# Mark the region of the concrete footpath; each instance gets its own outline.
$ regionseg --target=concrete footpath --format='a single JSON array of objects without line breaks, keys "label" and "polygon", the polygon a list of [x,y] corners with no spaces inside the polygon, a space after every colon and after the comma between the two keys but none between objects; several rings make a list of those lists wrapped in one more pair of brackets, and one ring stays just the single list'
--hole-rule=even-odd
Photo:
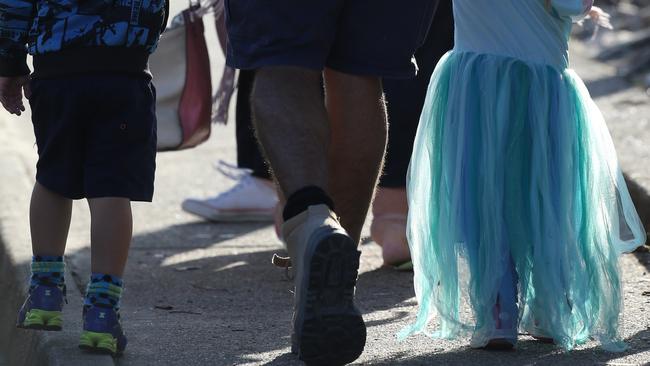
[{"label": "concrete footpath", "polygon": [[[126,289],[123,300],[124,325],[130,342],[125,355],[120,359],[84,354],[76,348],[80,330],[81,296],[89,274],[89,218],[84,201],[75,204],[66,261],[68,271],[69,303],[65,308],[65,326],[62,332],[38,333],[14,329],[15,314],[24,297],[30,257],[28,218],[28,202],[34,174],[36,151],[28,117],[14,118],[0,114],[0,275],[0,365],[124,365],[300,365],[289,351],[289,327],[291,315],[291,285],[282,270],[271,266],[272,254],[283,250],[271,226],[246,224],[213,224],[204,222],[181,211],[180,204],[186,196],[207,197],[227,188],[234,183],[211,169],[216,160],[235,161],[234,125],[216,127],[211,141],[192,151],[159,154],[155,203],[135,205],[135,236],[125,277]],[[429,339],[421,335],[398,343],[394,335],[414,317],[415,305],[411,274],[381,268],[381,252],[373,242],[362,246],[362,265],[357,294],[368,325],[367,347],[358,364],[529,365],[649,365],[650,358],[650,253],[642,252],[623,256],[621,260],[625,285],[625,312],[622,323],[622,334],[632,347],[622,354],[605,353],[590,343],[568,354],[523,335],[516,352],[492,353],[468,349],[467,339],[454,342]],[[640,208],[649,224],[650,158],[650,101],[647,95],[613,76],[614,71],[583,56],[588,52],[577,44],[573,60],[576,69],[588,83],[607,119],[616,142],[622,166],[629,178]]]}]

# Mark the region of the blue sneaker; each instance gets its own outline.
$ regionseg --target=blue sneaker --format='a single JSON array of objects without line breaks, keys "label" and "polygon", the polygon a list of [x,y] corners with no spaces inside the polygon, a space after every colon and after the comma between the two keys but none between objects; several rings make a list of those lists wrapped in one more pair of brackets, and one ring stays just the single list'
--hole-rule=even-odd
[{"label": "blue sneaker", "polygon": [[83,331],[80,338],[79,348],[95,353],[109,354],[113,356],[120,356],[124,351],[127,344],[127,339],[123,331],[120,321],[120,313],[111,307],[106,307],[99,305],[93,305],[91,306],[84,306],[83,313]]},{"label": "blue sneaker", "polygon": [[30,288],[28,296],[19,312],[16,327],[24,329],[28,329],[52,331],[61,331],[63,322],[62,315],[62,310],[65,299],[66,290],[65,285],[61,286],[40,284]]}]

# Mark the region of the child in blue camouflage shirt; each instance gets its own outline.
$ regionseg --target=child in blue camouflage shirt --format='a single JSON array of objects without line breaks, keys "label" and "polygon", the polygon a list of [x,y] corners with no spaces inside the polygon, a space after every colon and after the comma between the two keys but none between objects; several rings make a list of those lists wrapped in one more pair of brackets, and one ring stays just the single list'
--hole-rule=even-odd
[{"label": "child in blue camouflage shirt", "polygon": [[[91,215],[92,272],[83,307],[83,329],[79,347],[92,351],[116,355],[123,352],[127,342],[120,321],[119,306],[122,289],[122,277],[132,236],[131,201],[152,201],[156,147],[155,91],[148,68],[148,57],[155,47],[166,22],[168,10],[165,0],[0,0],[0,101],[6,110],[19,116],[24,111],[23,90],[29,101],[39,157],[30,210],[30,218],[33,254],[32,273],[28,296],[18,315],[17,327],[27,329],[58,330],[62,328],[62,308],[65,296],[63,257],[71,218],[72,199],[87,199]],[[34,71],[31,75],[26,60],[28,52],[33,56]]]}]

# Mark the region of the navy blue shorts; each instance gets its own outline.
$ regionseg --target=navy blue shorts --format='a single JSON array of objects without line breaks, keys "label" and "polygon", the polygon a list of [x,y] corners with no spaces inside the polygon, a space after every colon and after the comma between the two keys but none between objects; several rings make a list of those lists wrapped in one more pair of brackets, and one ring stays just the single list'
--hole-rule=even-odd
[{"label": "navy blue shorts", "polygon": [[439,0],[410,0],[405,3],[400,3],[394,0],[225,0],[225,7],[229,40],[227,61],[230,66],[242,69],[254,69],[266,66],[294,66],[320,70],[327,67],[347,74],[377,76],[391,78],[408,78],[416,75],[417,67],[413,55],[425,39]]},{"label": "navy blue shorts", "polygon": [[128,198],[134,201],[152,201],[154,186],[156,143],[155,88],[147,76],[107,75],[78,76],[31,80],[32,93],[29,99],[39,157],[36,178],[39,183],[48,189],[70,199],[116,197]]}]

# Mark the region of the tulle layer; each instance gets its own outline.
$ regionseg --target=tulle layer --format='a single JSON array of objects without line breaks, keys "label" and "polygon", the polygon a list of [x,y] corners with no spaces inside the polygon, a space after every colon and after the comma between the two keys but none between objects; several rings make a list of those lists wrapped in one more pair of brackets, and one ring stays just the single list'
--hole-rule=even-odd
[{"label": "tulle layer", "polygon": [[[415,273],[414,283],[419,306],[418,319],[401,336],[422,332],[438,337],[451,338],[467,332],[473,335],[472,345],[479,346],[486,344],[494,327],[493,308],[501,281],[512,258],[518,277],[520,330],[542,331],[567,350],[593,336],[608,350],[621,350],[625,347],[617,332],[622,303],[621,285],[617,259],[622,252],[630,251],[645,242],[645,234],[620,171],[612,141],[602,116],[581,80],[571,71],[500,56],[452,51],[440,61],[432,78],[417,135],[408,178],[408,191],[410,212],[408,233]],[[461,316],[461,303],[469,301],[473,315]],[[428,331],[430,321],[438,323],[436,331]],[[470,268],[467,276],[461,268]]]}]

